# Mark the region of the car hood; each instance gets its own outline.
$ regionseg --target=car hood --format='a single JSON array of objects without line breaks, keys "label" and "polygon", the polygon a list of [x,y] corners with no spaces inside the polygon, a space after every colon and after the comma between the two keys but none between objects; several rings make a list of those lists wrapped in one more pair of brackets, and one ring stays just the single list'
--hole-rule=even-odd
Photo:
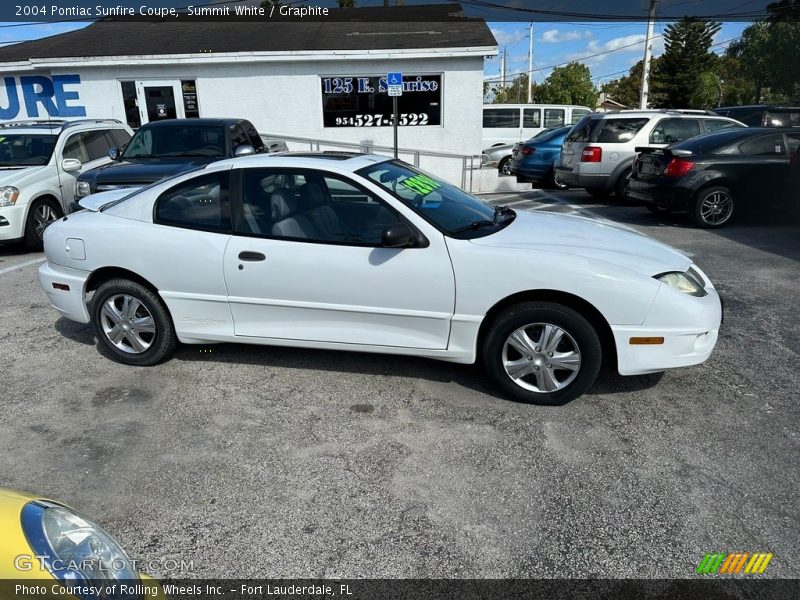
[{"label": "car hood", "polygon": [[45,166],[33,166],[29,167],[0,167],[0,186],[13,185],[24,177],[35,173],[43,169]]},{"label": "car hood", "polygon": [[517,216],[511,224],[494,234],[485,237],[472,239],[471,243],[488,246],[524,249],[539,254],[546,252],[577,255],[614,264],[650,276],[669,271],[685,271],[692,263],[691,259],[677,250],[632,229],[606,221],[577,216],[541,212],[517,211]]},{"label": "car hood", "polygon": [[136,159],[110,163],[101,167],[88,171],[80,176],[79,180],[93,182],[92,189],[97,185],[146,185],[182,173],[199,168],[221,159],[217,158],[180,157],[172,158],[144,159]]}]

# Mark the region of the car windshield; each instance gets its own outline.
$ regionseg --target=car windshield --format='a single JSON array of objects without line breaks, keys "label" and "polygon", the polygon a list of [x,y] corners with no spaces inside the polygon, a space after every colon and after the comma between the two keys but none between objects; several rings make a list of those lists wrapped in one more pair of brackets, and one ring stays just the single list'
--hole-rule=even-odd
[{"label": "car windshield", "polygon": [[360,170],[359,174],[378,184],[448,235],[462,237],[476,237],[491,234],[511,222],[515,213],[509,210],[500,211],[465,192],[453,185],[408,165],[401,161],[396,160],[378,163]]},{"label": "car windshield", "polygon": [[220,158],[226,156],[223,127],[217,126],[186,124],[180,125],[162,125],[140,128],[128,144],[123,155],[123,159],[150,158],[181,157],[190,156]]},{"label": "car windshield", "polygon": [[21,166],[43,166],[49,162],[57,139],[57,135],[45,134],[18,134],[4,135],[0,131],[0,167]]}]

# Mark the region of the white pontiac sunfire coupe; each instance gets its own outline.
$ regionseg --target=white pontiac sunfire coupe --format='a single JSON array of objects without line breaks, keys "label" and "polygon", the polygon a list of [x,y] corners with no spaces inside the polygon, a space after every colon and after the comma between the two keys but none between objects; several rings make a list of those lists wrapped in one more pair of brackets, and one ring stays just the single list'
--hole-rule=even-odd
[{"label": "white pontiac sunfire coupe", "polygon": [[593,384],[604,356],[626,376],[703,363],[714,349],[721,320],[721,302],[710,280],[684,254],[632,230],[582,217],[494,208],[448,183],[397,160],[379,156],[342,153],[289,153],[224,160],[139,190],[113,190],[82,199],[83,209],[52,224],[43,236],[47,258],[38,275],[52,305],[67,318],[92,325],[103,351],[130,365],[153,365],[171,355],[177,343],[232,342],[414,355],[461,363],[481,361],[495,382],[513,398],[530,403],[561,404],[581,395]]}]

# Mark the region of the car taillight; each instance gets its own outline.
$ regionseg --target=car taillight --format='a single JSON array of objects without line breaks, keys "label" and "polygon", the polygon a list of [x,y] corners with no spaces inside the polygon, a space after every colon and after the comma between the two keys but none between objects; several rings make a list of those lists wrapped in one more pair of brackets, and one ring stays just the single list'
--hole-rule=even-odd
[{"label": "car taillight", "polygon": [[598,147],[589,146],[583,149],[581,157],[581,162],[601,162],[602,158],[602,148]]},{"label": "car taillight", "polygon": [[663,173],[663,176],[668,177],[681,177],[685,175],[693,168],[694,164],[693,162],[677,158],[673,158],[667,165]]},{"label": "car taillight", "polygon": [[535,148],[534,148],[527,146],[523,146],[520,152],[524,155],[531,155],[535,153]]}]

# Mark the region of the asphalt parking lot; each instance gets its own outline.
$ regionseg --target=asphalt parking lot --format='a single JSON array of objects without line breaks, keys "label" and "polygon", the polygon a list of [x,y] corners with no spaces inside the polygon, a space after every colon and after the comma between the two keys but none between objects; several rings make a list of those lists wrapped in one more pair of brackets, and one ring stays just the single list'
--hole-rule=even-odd
[{"label": "asphalt parking lot", "polygon": [[653,216],[643,208],[595,203],[581,191],[531,192],[490,197],[492,201],[525,210],[546,210],[605,218],[627,224],[691,254],[716,284],[726,303],[725,322],[716,351],[706,365],[634,379],[605,373],[590,393],[563,407],[528,406],[502,399],[479,369],[413,358],[231,345],[181,348],[173,360],[153,368],[124,367],[99,356],[89,327],[59,319],[39,288],[35,273],[42,255],[0,246],[0,357],[3,367],[0,415],[0,486],[28,490],[66,502],[102,523],[137,560],[191,560],[188,573],[150,567],[154,576],[223,577],[591,577],[690,578],[705,552],[772,552],[776,555],[764,577],[800,577],[799,473],[800,413],[797,402],[800,326],[797,311],[800,271],[800,226],[773,219],[712,231],[691,229],[684,215]]}]

